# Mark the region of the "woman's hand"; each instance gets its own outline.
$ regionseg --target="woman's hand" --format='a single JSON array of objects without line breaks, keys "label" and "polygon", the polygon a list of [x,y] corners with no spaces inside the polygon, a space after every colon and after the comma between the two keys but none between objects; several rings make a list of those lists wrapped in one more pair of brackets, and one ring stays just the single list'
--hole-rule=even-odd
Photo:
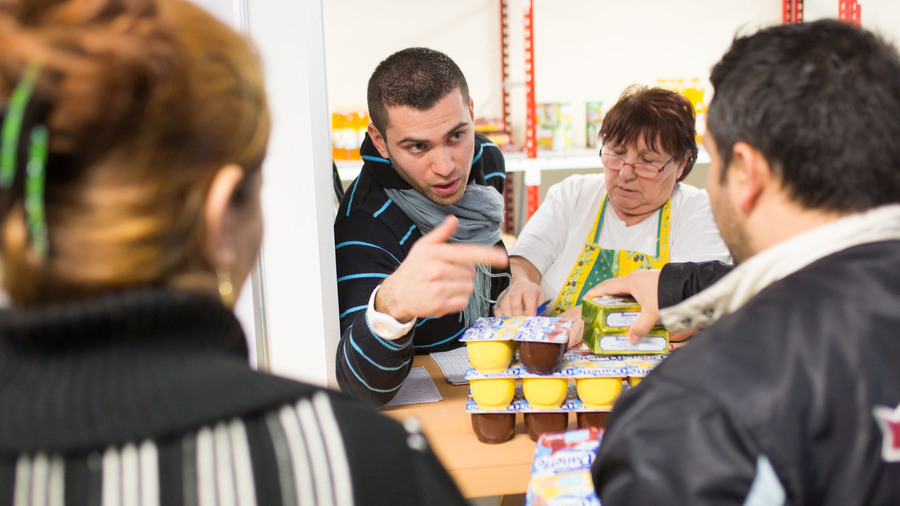
[{"label": "woman's hand", "polygon": [[568,342],[568,346],[570,349],[581,343],[583,339],[584,323],[582,316],[582,305],[578,305],[573,307],[558,315],[561,318],[567,318],[575,320]]},{"label": "woman's hand", "polygon": [[536,316],[537,307],[545,300],[544,293],[539,284],[526,279],[514,280],[508,288],[501,295],[494,309],[494,316]]},{"label": "woman's hand", "polygon": [[538,306],[546,300],[543,290],[540,286],[541,274],[531,262],[520,256],[509,256],[509,266],[512,278],[510,285],[499,297],[493,312],[494,316],[536,316]]}]

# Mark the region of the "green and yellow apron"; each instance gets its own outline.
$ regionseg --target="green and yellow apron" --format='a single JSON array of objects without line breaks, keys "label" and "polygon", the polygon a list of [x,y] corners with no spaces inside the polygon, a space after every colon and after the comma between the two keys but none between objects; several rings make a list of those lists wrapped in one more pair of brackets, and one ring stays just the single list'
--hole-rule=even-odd
[{"label": "green and yellow apron", "polygon": [[671,206],[671,199],[666,201],[659,212],[658,236],[656,256],[651,256],[638,252],[623,250],[603,249],[598,246],[600,231],[608,201],[608,193],[603,199],[594,223],[586,238],[585,244],[569,276],[563,286],[555,302],[551,315],[555,316],[579,304],[585,293],[591,288],[604,280],[626,275],[640,269],[657,269],[669,262],[669,241]]}]

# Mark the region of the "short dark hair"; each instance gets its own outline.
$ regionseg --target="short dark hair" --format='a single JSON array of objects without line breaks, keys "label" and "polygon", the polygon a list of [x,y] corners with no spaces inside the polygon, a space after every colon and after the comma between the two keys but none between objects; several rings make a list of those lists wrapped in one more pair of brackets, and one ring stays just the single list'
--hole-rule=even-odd
[{"label": "short dark hair", "polygon": [[[896,48],[872,32],[839,20],[818,21],[770,27],[748,36],[735,38],[730,48],[712,70],[711,81],[715,92],[708,111],[708,127],[726,169],[732,158],[732,148],[736,142],[745,142],[761,152],[792,199],[806,208],[840,212],[860,211],[900,201],[900,60]],[[727,177],[723,169],[722,181]]]},{"label": "short dark hair", "polygon": [[684,180],[691,171],[697,158],[698,150],[696,140],[695,116],[693,106],[685,96],[673,91],[660,88],[650,88],[639,85],[631,85],[623,91],[615,105],[609,110],[604,118],[599,135],[601,143],[610,143],[620,146],[633,146],[642,138],[654,150],[664,150],[674,155],[679,160],[686,156],[687,160],[684,170],[678,180]]},{"label": "short dark hair", "polygon": [[383,136],[388,125],[387,107],[406,106],[418,110],[428,110],[454,89],[459,89],[463,99],[467,104],[470,100],[469,92],[466,80],[462,72],[452,59],[445,54],[429,48],[411,47],[394,53],[380,63],[376,68],[368,82],[367,97],[370,119]]}]

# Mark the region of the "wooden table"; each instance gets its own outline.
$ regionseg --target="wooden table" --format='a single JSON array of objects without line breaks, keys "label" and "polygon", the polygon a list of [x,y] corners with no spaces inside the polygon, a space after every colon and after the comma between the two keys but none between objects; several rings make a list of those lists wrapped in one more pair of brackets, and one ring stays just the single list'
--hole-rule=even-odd
[{"label": "wooden table", "polygon": [[397,419],[402,419],[412,416],[420,421],[433,449],[456,482],[465,497],[472,498],[477,497],[522,494],[526,492],[534,454],[535,444],[526,434],[522,415],[517,415],[516,434],[511,441],[492,445],[479,442],[472,429],[470,415],[465,410],[468,393],[468,385],[452,385],[445,378],[439,367],[430,356],[415,356],[413,367],[424,366],[432,378],[443,398],[440,402],[384,408],[384,413]]}]

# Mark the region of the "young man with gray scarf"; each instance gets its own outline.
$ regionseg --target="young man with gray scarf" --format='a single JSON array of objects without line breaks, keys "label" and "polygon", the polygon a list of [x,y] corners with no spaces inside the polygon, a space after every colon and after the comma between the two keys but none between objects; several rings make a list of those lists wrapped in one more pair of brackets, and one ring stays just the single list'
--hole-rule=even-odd
[{"label": "young man with gray scarf", "polygon": [[379,64],[368,83],[368,109],[372,120],[361,148],[364,167],[343,197],[334,225],[339,300],[342,336],[336,355],[336,376],[343,391],[382,405],[391,400],[410,371],[414,355],[459,348],[459,337],[477,317],[488,316],[491,305],[508,284],[507,254],[502,245],[499,225],[503,218],[504,159],[498,147],[474,132],[474,112],[466,81],[458,66],[445,54],[426,48],[407,48],[392,55]]}]

